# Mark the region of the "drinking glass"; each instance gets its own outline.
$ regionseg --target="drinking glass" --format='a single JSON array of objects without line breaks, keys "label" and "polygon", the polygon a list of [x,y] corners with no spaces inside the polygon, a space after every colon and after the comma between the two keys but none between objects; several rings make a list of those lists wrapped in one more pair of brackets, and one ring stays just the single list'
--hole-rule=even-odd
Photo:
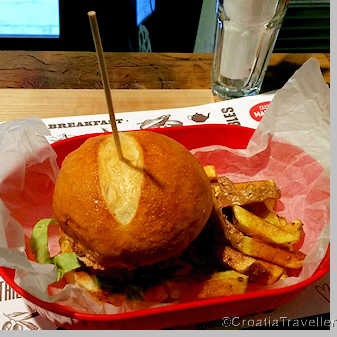
[{"label": "drinking glass", "polygon": [[214,56],[212,72],[212,92],[216,95],[225,99],[258,94],[260,90],[267,67],[269,63],[275,42],[288,6],[289,0],[217,0],[217,23],[214,48]]}]

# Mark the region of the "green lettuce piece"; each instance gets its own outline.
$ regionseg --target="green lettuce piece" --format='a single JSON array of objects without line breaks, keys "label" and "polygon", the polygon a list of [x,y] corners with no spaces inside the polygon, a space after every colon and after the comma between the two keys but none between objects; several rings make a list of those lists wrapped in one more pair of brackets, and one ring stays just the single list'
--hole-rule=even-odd
[{"label": "green lettuce piece", "polygon": [[30,245],[32,250],[36,257],[37,262],[43,264],[54,264],[58,275],[57,282],[64,276],[64,274],[72,270],[79,268],[80,266],[79,262],[75,253],[62,253],[51,258],[48,247],[48,228],[50,224],[57,223],[54,219],[42,219],[36,223],[33,229],[30,241]]},{"label": "green lettuce piece", "polygon": [[57,222],[53,219],[42,219],[36,223],[33,229],[30,241],[30,245],[32,250],[36,257],[37,263],[45,264],[52,263],[49,252],[48,247],[48,229],[49,225]]},{"label": "green lettuce piece", "polygon": [[72,252],[73,253],[62,253],[58,255],[57,255],[52,259],[52,263],[55,264],[58,276],[57,281],[59,281],[64,275],[66,273],[72,270],[76,269],[80,267],[76,254]]}]

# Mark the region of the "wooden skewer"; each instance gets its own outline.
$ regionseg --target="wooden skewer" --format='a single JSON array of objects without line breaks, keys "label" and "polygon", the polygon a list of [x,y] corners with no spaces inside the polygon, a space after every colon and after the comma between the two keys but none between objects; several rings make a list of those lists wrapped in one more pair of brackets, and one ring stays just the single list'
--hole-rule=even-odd
[{"label": "wooden skewer", "polygon": [[113,109],[113,105],[112,101],[110,88],[109,84],[107,71],[104,57],[102,44],[98,25],[95,11],[89,11],[88,14],[89,19],[93,38],[96,50],[96,53],[98,60],[99,67],[104,89],[106,101],[111,122],[113,134],[117,150],[120,160],[124,160],[122,152],[120,140],[116,123],[115,114]]}]

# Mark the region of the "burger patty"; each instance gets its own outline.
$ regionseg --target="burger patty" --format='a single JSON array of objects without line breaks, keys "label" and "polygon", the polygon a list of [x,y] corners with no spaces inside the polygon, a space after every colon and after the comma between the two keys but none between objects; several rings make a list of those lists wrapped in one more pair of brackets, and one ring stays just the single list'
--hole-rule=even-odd
[{"label": "burger patty", "polygon": [[94,270],[105,270],[104,266],[103,266],[97,262],[97,254],[94,253],[87,249],[77,241],[74,240],[69,236],[63,232],[61,228],[60,229],[60,233],[61,235],[59,241],[61,252],[64,253],[68,252],[68,253],[72,252],[76,253],[77,257],[80,261],[83,264],[93,269]]},{"label": "burger patty", "polygon": [[160,284],[173,277],[179,276],[192,275],[198,276],[210,274],[218,269],[215,263],[216,259],[212,256],[216,250],[214,246],[214,229],[210,220],[201,233],[183,253],[179,258],[172,258],[152,265],[139,267],[133,270],[123,269],[106,268],[94,262],[95,256],[88,251],[83,253],[84,248],[74,242],[74,240],[61,231],[60,246],[62,252],[75,252],[81,263],[81,267],[80,271],[96,277],[101,290],[113,293],[123,293],[130,298],[137,298],[137,296],[150,288]]}]

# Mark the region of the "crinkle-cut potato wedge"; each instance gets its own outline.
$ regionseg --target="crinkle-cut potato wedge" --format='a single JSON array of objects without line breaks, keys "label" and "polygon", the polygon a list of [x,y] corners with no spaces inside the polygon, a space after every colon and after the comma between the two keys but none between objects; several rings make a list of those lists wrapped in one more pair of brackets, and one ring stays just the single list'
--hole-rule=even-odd
[{"label": "crinkle-cut potato wedge", "polygon": [[237,226],[240,231],[252,237],[260,239],[266,242],[269,242],[278,245],[290,245],[295,243],[299,241],[300,237],[284,230],[278,227],[271,223],[266,221],[245,209],[239,206],[233,206],[233,212],[236,219],[235,226]]},{"label": "crinkle-cut potato wedge", "polygon": [[244,205],[249,204],[255,202],[262,202],[268,199],[279,199],[281,195],[280,191],[272,180],[255,181],[249,182],[238,183],[234,183],[225,176],[220,176],[222,177],[218,177],[217,182],[212,183],[212,185],[217,185],[215,192],[216,192],[215,197],[220,208],[236,205]]},{"label": "crinkle-cut potato wedge", "polygon": [[170,280],[165,282],[165,287],[168,292],[170,299],[175,300],[183,300],[200,299],[232,295],[245,293],[248,283],[248,276],[237,272],[233,270],[228,270],[226,271],[213,273],[209,278],[201,279],[189,278],[187,277]]},{"label": "crinkle-cut potato wedge", "polygon": [[224,237],[224,241],[227,239],[234,248],[247,255],[264,260],[283,267],[298,269],[302,267],[306,255],[298,251],[293,252],[270,245],[261,241],[261,240],[247,236],[240,231],[222,215],[221,210],[215,208],[214,217],[218,222],[218,227],[221,227]]},{"label": "crinkle-cut potato wedge", "polygon": [[229,246],[226,246],[221,249],[219,253],[221,261],[224,265],[248,276],[249,278],[249,282],[252,282],[270,285],[278,281],[285,271],[282,267],[263,261],[254,258],[246,255],[236,250]]}]

